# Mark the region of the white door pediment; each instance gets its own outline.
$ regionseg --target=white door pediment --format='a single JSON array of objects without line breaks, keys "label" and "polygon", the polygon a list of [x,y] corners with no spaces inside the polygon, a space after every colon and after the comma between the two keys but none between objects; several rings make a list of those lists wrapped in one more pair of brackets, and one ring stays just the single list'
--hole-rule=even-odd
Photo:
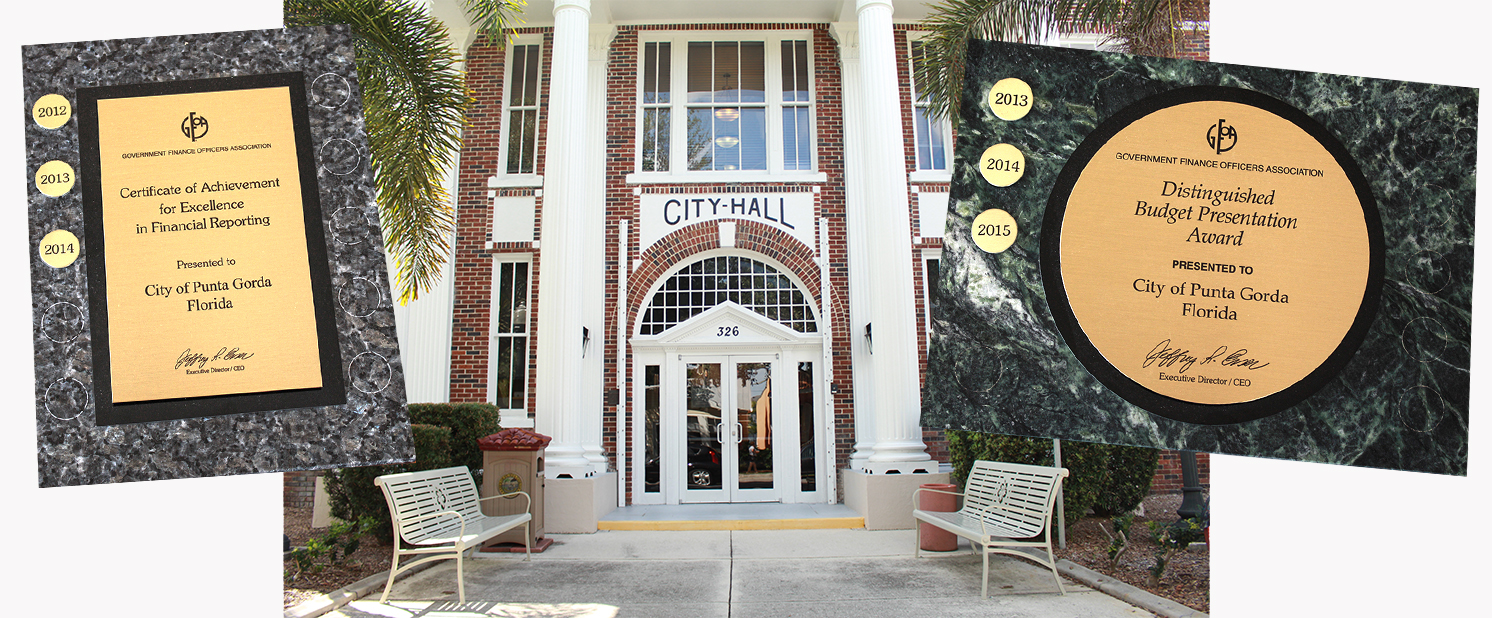
[{"label": "white door pediment", "polygon": [[818,341],[819,337],[816,333],[799,333],[739,304],[728,301],[711,308],[657,335],[633,337],[632,345],[685,346],[735,344],[764,344],[781,345]]}]

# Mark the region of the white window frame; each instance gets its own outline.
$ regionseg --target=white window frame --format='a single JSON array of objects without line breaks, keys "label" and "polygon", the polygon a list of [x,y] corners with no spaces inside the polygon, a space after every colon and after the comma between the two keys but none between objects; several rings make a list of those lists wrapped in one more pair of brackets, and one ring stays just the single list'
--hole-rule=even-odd
[{"label": "white window frame", "polygon": [[1122,52],[1122,47],[1112,42],[1109,35],[1097,33],[1069,33],[1057,35],[1047,44],[1060,47],[1110,52]]},{"label": "white window frame", "polygon": [[525,308],[525,331],[521,336],[524,342],[522,347],[525,397],[521,408],[499,408],[502,427],[533,427],[533,419],[529,417],[528,404],[534,396],[528,382],[530,375],[527,361],[533,335],[533,301],[533,264],[532,255],[528,253],[508,254],[494,254],[490,289],[491,297],[489,308],[487,402],[497,405],[497,385],[499,374],[497,341],[499,337],[517,338],[521,335],[501,334],[498,330],[501,271],[503,264],[528,264],[526,282],[523,291],[527,301]]},{"label": "white window frame", "polygon": [[[908,183],[940,183],[951,182],[951,172],[953,164],[953,138],[951,122],[947,118],[930,121],[931,129],[941,135],[945,146],[944,159],[944,167],[940,169],[914,169],[908,173]],[[914,147],[913,166],[918,165],[915,150],[919,132],[916,121],[916,108],[921,107],[915,80],[915,69],[913,65],[913,46],[916,42],[928,37],[932,34],[926,31],[908,31],[906,55],[911,97]]]},{"label": "white window frame", "polygon": [[[646,43],[670,42],[670,101],[669,172],[641,171],[642,151],[643,85],[642,72],[638,71],[635,87],[635,116],[638,120],[634,132],[634,172],[627,175],[627,184],[751,182],[827,182],[827,174],[818,171],[817,124],[818,97],[813,68],[816,51],[812,30],[723,30],[719,31],[645,31],[639,36],[638,67],[643,66]],[[767,170],[688,170],[687,99],[687,71],[689,42],[763,42],[765,49],[767,154]],[[792,106],[782,102],[781,43],[785,40],[803,40],[808,42],[809,65],[810,153],[812,163],[809,170],[785,170],[783,152],[783,108]]]},{"label": "white window frame", "polygon": [[[541,61],[539,76],[540,82],[536,107],[538,115],[535,125],[536,129],[543,124],[547,110],[542,103],[545,93],[542,86],[542,81],[546,73],[542,60],[544,49],[542,34],[521,34],[509,42],[504,52],[504,76],[501,97],[501,107],[500,134],[502,138],[499,148],[498,163],[495,174],[489,182],[489,187],[500,188],[523,187],[543,187],[543,176],[536,173],[520,174],[508,174],[509,140],[514,138],[510,125],[511,115],[510,96],[516,71],[513,62],[514,50],[519,45],[536,45]],[[545,136],[536,133],[534,147],[535,173],[537,171]]]}]

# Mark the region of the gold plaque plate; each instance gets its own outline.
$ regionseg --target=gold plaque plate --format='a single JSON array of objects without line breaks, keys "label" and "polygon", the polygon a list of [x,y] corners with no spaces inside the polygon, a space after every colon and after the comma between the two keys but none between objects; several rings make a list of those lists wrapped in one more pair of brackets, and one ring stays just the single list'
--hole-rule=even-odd
[{"label": "gold plaque plate", "polygon": [[1383,244],[1378,212],[1354,161],[1326,130],[1294,108],[1258,93],[1233,88],[1203,87],[1177,90],[1143,100],[1100,126],[1068,161],[1049,204],[1043,234],[1043,272],[1055,319],[1074,353],[1097,378],[1129,401],[1163,416],[1194,423],[1232,423],[1273,414],[1315,392],[1350,359],[1375,314],[1382,280]]},{"label": "gold plaque plate", "polygon": [[115,87],[80,92],[85,150],[85,211],[90,226],[85,243],[96,260],[89,263],[95,342],[106,344],[94,354],[100,377],[109,379],[97,398],[105,421],[117,408],[134,421],[153,417],[140,406],[164,405],[161,415],[181,415],[193,404],[245,410],[334,405],[345,401],[334,319],[330,316],[329,279],[313,163],[305,134],[303,77],[298,73]]}]

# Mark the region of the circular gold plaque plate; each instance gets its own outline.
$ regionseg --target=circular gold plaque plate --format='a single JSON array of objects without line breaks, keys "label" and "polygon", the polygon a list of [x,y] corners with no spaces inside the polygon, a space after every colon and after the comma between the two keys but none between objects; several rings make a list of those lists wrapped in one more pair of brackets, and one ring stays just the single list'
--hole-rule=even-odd
[{"label": "circular gold plaque plate", "polygon": [[1382,283],[1384,246],[1377,208],[1356,163],[1331,133],[1299,110],[1257,92],[1225,87],[1192,87],[1152,96],[1124,109],[1093,132],[1069,159],[1054,188],[1043,227],[1042,266],[1047,294],[1058,327],[1079,361],[1104,384],[1133,404],[1171,419],[1202,424],[1236,423],[1272,415],[1309,397],[1339,372],[1359,346],[1376,313]]},{"label": "circular gold plaque plate", "polygon": [[42,96],[34,103],[32,112],[33,118],[38,125],[47,129],[58,129],[71,118],[72,112],[71,104],[67,98],[55,93]]},{"label": "circular gold plaque plate", "polygon": [[43,237],[38,246],[38,254],[45,263],[55,268],[64,268],[74,263],[80,254],[81,244],[76,236],[68,230],[57,229],[50,232]]}]

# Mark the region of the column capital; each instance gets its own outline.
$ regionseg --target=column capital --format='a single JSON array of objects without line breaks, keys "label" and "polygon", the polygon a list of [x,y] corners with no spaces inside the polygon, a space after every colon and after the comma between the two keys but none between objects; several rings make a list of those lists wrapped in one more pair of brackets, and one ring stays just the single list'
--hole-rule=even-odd
[{"label": "column capital", "polygon": [[855,60],[859,58],[858,22],[831,22],[829,29],[831,36],[838,42],[841,58],[845,60]]},{"label": "column capital", "polygon": [[591,4],[589,0],[555,0],[553,10],[553,14],[557,15],[563,10],[574,9],[583,10],[589,17]]},{"label": "column capital", "polygon": [[888,10],[895,11],[891,0],[856,0],[856,12],[857,14],[872,6],[879,5],[884,5]]},{"label": "column capital", "polygon": [[588,47],[589,61],[602,61],[607,60],[611,43],[615,37],[617,30],[614,24],[602,24],[592,23],[589,30]]}]

